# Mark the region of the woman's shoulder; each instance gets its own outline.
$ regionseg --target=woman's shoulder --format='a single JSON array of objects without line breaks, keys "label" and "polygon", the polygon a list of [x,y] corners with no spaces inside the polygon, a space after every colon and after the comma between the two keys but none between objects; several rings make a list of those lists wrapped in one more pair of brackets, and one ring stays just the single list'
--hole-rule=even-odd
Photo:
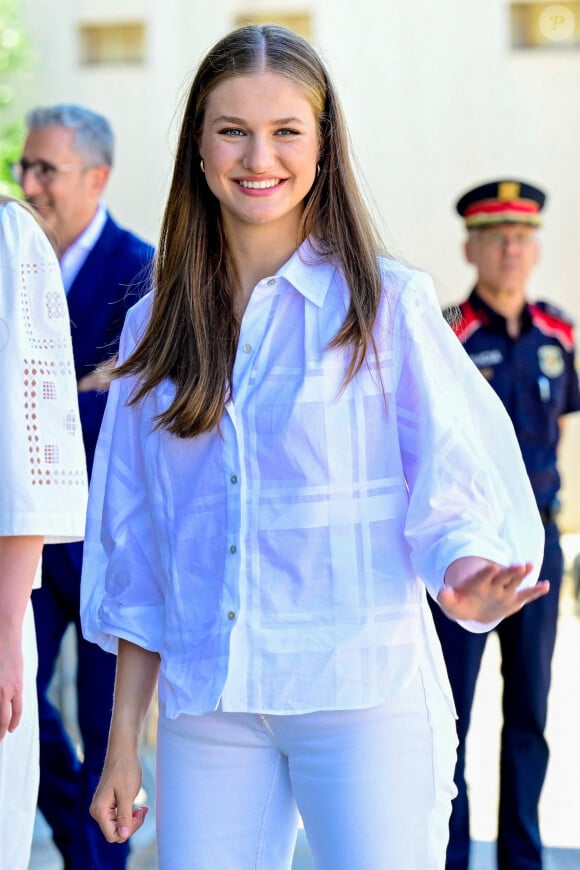
[{"label": "woman's shoulder", "polygon": [[6,198],[0,198],[0,263],[3,281],[10,275],[14,278],[20,274],[32,275],[39,274],[57,274],[60,282],[60,271],[55,251],[45,231],[28,205],[17,200]]},{"label": "woman's shoulder", "polygon": [[8,220],[18,220],[19,218],[23,220],[30,220],[34,218],[29,214],[27,208],[24,204],[17,200],[9,197],[0,197],[0,219],[3,223]]},{"label": "woman's shoulder", "polygon": [[3,233],[10,233],[16,236],[21,236],[25,233],[41,239],[48,245],[48,240],[39,222],[32,212],[30,206],[18,200],[10,198],[0,198],[0,226]]},{"label": "woman's shoulder", "polygon": [[146,293],[135,303],[128,309],[125,322],[131,330],[138,330],[146,324],[150,317],[152,308],[154,291],[152,290]]},{"label": "woman's shoulder", "polygon": [[381,255],[378,259],[379,268],[383,279],[404,286],[410,281],[417,280],[421,280],[425,278],[429,278],[428,273],[418,267],[408,264],[393,256]]},{"label": "woman's shoulder", "polygon": [[384,295],[387,299],[396,300],[414,295],[412,291],[414,290],[420,293],[431,293],[433,289],[433,281],[428,272],[405,263],[393,257],[381,256],[378,261]]},{"label": "woman's shoulder", "polygon": [[153,291],[149,291],[128,309],[125,317],[121,340],[121,356],[125,359],[140,341],[146,329],[150,318],[153,299]]}]

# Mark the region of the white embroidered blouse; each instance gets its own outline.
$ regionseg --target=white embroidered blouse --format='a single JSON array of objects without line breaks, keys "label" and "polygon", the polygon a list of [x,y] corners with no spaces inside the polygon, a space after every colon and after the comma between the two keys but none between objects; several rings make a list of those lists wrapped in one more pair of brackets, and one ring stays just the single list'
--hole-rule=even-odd
[{"label": "white embroidered blouse", "polygon": [[44,233],[30,214],[17,202],[0,203],[0,410],[3,436],[0,454],[0,535],[44,535],[47,543],[78,540],[83,538],[87,495],[87,474],[79,419],[77,394],[67,305],[56,256]]},{"label": "white embroidered blouse", "polygon": [[[464,555],[482,556],[504,564],[532,561],[537,569],[527,582],[535,583],[542,559],[543,530],[512,427],[505,410],[444,321],[429,276],[386,259],[382,264],[384,293],[375,329],[379,361],[370,363],[341,391],[349,353],[325,349],[344,319],[349,292],[341,273],[327,260],[314,262],[306,244],[279,271],[256,285],[243,318],[233,377],[233,397],[222,418],[221,431],[183,440],[154,427],[154,418],[171,403],[175,387],[167,381],[136,406],[126,406],[134,382],[127,378],[113,382],[99,442],[90,496],[81,608],[85,635],[111,651],[120,637],[161,654],[160,700],[168,717],[214,710],[289,713],[374,706],[384,701],[392,687],[409,678],[427,655],[439,665],[443,687],[448,686],[423,587],[436,596],[449,563]],[[121,342],[121,358],[130,353],[143,331],[152,299],[145,297],[128,314]]]}]

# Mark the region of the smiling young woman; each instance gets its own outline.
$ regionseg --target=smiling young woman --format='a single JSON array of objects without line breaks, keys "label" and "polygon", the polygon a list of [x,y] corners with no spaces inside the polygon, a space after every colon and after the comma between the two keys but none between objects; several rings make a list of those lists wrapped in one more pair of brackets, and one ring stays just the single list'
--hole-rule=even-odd
[{"label": "smiling young woman", "polygon": [[455,761],[453,704],[426,599],[425,586],[449,616],[479,631],[546,592],[533,567],[542,549],[542,528],[509,419],[442,319],[430,278],[386,257],[357,187],[347,144],[346,128],[329,75],[312,46],[284,28],[251,26],[234,31],[214,46],[197,70],[186,107],[161,234],[154,289],[127,317],[93,475],[82,586],[82,620],[87,637],[118,653],[117,680],[108,755],[91,810],[110,842],[123,842],[141,825],[145,812],[132,806],[141,781],[136,742],[156,681],[159,686],[157,834],[161,870],[290,868],[300,810],[317,868],[324,870],[442,869],[444,865]]}]

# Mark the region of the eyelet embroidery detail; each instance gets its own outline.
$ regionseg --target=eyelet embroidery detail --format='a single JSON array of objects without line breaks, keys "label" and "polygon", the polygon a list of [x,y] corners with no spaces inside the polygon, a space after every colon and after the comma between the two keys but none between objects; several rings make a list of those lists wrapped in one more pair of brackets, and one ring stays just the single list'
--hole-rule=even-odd
[{"label": "eyelet embroidery detail", "polygon": [[[71,362],[35,359],[23,360],[23,408],[29,445],[28,450],[31,481],[34,486],[81,486],[84,482],[84,469],[66,468],[66,454],[54,443],[44,443],[38,423],[39,415],[39,404],[45,401],[52,402],[58,397],[58,379],[74,377]],[[80,424],[76,410],[72,407],[61,419],[60,425],[68,438],[72,438],[78,431]],[[50,438],[50,433],[46,433],[46,437]]]},{"label": "eyelet embroidery detail", "polygon": [[31,348],[35,350],[53,350],[67,348],[68,340],[60,334],[38,336],[32,328],[33,320],[32,311],[38,312],[38,305],[42,306],[44,317],[48,320],[59,320],[67,316],[66,303],[57,291],[45,289],[43,279],[47,274],[58,272],[58,265],[54,263],[23,263],[20,268],[21,280],[20,296],[23,321]]}]

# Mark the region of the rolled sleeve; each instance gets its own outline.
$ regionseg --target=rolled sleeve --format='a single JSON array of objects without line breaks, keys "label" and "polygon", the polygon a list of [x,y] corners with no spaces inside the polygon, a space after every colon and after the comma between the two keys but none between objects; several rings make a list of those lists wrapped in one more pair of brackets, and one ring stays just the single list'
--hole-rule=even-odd
[{"label": "rolled sleeve", "polygon": [[[151,497],[147,483],[145,444],[153,426],[145,417],[142,404],[128,405],[134,383],[131,378],[123,378],[112,383],[98,443],[90,489],[81,589],[81,618],[84,636],[109,651],[116,651],[118,638],[123,638],[151,651],[161,651],[164,621],[164,599],[159,562],[160,556],[154,525]],[[129,316],[121,337],[120,360],[124,360],[136,344],[135,317]]]}]

